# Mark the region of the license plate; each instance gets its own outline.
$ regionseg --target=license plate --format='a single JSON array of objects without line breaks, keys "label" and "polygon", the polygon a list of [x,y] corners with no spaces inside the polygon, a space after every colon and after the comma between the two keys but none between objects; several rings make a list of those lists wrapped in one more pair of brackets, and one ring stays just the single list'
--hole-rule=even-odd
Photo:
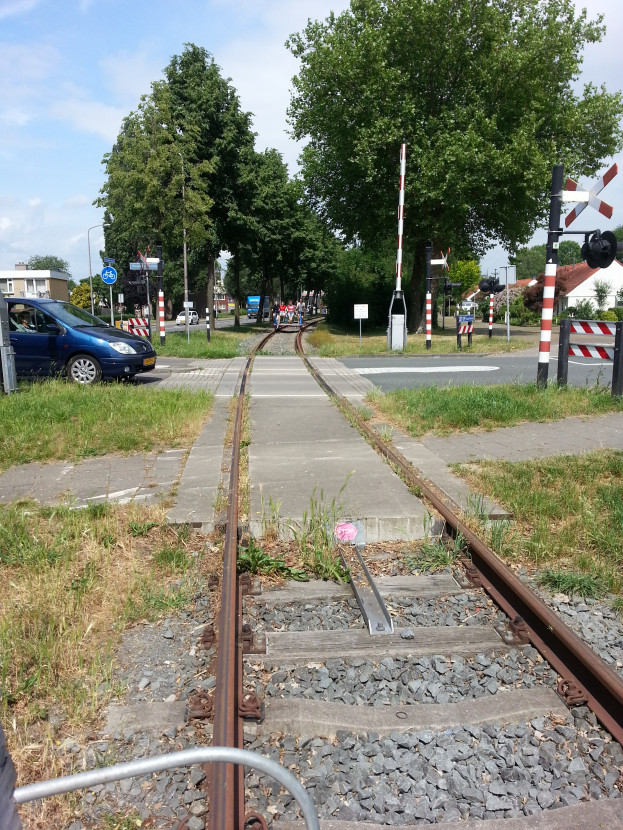
[{"label": "license plate", "polygon": [[144,358],[143,364],[144,366],[148,366],[155,365],[156,359],[155,357]]}]

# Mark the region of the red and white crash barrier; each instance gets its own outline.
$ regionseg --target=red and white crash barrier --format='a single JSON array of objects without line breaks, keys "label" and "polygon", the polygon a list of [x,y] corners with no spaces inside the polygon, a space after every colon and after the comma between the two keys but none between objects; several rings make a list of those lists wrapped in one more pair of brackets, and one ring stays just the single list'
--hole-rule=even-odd
[{"label": "red and white crash barrier", "polygon": [[612,336],[616,335],[616,323],[605,321],[582,321],[570,320],[570,329],[571,333],[580,333],[592,335],[600,335],[600,334]]},{"label": "red and white crash barrier", "polygon": [[[567,319],[561,322],[559,337],[558,368],[558,385],[563,386],[567,385],[569,355],[591,359],[606,360],[612,362],[613,367],[612,380],[612,395],[618,397],[623,395],[623,321],[616,322],[602,321],[580,321]],[[614,336],[614,345],[589,345],[582,343],[570,343],[571,332],[594,336]]]},{"label": "red and white crash barrier", "polygon": [[612,348],[601,346],[591,346],[580,344],[570,344],[568,354],[571,355],[606,360],[614,360],[614,348]]},{"label": "red and white crash barrier", "polygon": [[148,322],[147,318],[128,318],[128,331],[139,336],[148,337],[149,333]]}]

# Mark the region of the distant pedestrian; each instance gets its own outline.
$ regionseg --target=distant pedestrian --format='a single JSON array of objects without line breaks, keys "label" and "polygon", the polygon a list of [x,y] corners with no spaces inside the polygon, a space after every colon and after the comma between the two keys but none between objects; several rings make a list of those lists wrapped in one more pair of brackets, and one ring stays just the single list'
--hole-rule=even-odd
[{"label": "distant pedestrian", "polygon": [[297,305],[297,311],[299,319],[299,324],[302,328],[303,323],[303,319],[305,311],[305,304],[301,298]]},{"label": "distant pedestrian", "polygon": [[276,300],[275,299],[273,306],[273,321],[275,328],[278,324],[279,320],[279,310],[280,306],[278,301]]},{"label": "distant pedestrian", "polygon": [[296,307],[293,302],[291,299],[287,307],[288,322],[291,323],[294,321],[294,316],[296,312]]},{"label": "distant pedestrian", "polygon": [[279,322],[285,322],[286,314],[286,306],[284,302],[280,302],[279,313]]}]

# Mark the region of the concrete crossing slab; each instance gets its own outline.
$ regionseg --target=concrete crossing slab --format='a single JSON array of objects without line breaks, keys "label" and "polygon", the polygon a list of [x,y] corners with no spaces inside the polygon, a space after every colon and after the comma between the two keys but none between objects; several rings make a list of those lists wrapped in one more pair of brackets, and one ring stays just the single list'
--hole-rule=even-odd
[{"label": "concrete crossing slab", "polygon": [[[258,357],[255,362],[249,385],[251,393],[251,444],[249,449],[250,505],[250,531],[255,536],[262,536],[268,503],[279,504],[280,530],[287,537],[291,526],[301,526],[305,514],[310,512],[311,500],[323,498],[321,507],[328,522],[338,518],[362,521],[368,542],[423,538],[426,509],[338,411],[298,358]],[[283,395],[297,399],[284,404]]]}]

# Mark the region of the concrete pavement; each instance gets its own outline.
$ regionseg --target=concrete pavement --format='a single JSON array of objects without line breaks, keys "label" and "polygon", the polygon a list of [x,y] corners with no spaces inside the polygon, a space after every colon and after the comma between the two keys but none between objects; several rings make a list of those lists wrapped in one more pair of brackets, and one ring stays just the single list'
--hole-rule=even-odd
[{"label": "concrete pavement", "polygon": [[[334,508],[341,518],[362,521],[367,541],[421,538],[427,511],[340,413],[296,357],[257,357],[250,381],[251,442],[249,449],[250,530],[257,537],[275,518],[276,504],[281,531],[300,527],[313,507],[331,519]],[[227,488],[229,461],[224,445],[231,397],[236,393],[244,358],[183,365],[183,370],[160,371],[155,387],[208,389],[216,395],[214,409],[193,447],[144,454],[90,458],[77,463],[30,464],[12,468],[0,474],[0,502],[30,497],[44,503],[66,502],[78,507],[105,500],[148,502],[168,497],[173,501],[167,517],[174,524],[190,523],[208,533],[218,521],[219,493]],[[520,460],[564,453],[578,453],[606,447],[623,450],[623,413],[612,413],[592,419],[571,418],[548,424],[524,424],[491,432],[413,439],[392,428],[385,431],[396,448],[459,507],[467,507],[471,494],[466,484],[449,470],[454,462],[496,458]],[[372,384],[336,360],[314,358],[312,362],[335,391],[360,406]],[[488,504],[491,517],[505,515],[494,504]]]}]

